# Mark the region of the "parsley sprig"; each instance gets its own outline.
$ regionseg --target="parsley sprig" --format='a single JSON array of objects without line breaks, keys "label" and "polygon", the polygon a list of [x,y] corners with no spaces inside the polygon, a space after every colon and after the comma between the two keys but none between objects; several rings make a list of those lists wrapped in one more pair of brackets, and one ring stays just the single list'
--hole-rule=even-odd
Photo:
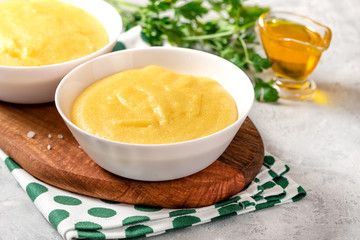
[{"label": "parsley sprig", "polygon": [[151,0],[148,4],[143,6],[132,3],[128,1],[116,0],[105,0],[116,8],[121,15],[126,30],[138,25],[142,26],[142,33],[144,38],[151,46],[161,46],[166,41],[173,45],[181,47],[198,49],[216,54],[228,60],[236,65],[240,68],[248,72],[254,83],[255,96],[258,101],[271,102],[276,102],[279,97],[277,91],[271,86],[272,82],[266,82],[255,75],[272,66],[267,58],[263,58],[255,51],[256,41],[256,36],[254,30],[254,25],[258,17],[269,9],[256,6],[247,6],[243,4],[243,0],[209,0],[205,1],[193,0],[188,1],[180,0]]}]

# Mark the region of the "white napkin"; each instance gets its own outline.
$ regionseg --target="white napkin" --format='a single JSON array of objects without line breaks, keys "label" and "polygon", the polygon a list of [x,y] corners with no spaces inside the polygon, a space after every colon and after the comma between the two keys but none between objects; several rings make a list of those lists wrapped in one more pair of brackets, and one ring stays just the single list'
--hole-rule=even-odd
[{"label": "white napkin", "polygon": [[170,209],[126,204],[108,201],[85,196],[65,191],[49,185],[31,176],[13,160],[0,150],[0,156],[15,178],[42,214],[64,239],[82,238],[103,239],[111,239],[141,237],[158,235],[172,230],[209,222],[223,218],[237,215],[284,203],[297,201],[305,197],[306,193],[303,188],[289,177],[289,167],[279,160],[271,156],[265,156],[263,167],[252,183],[244,190],[225,201],[207,207],[180,209]]}]

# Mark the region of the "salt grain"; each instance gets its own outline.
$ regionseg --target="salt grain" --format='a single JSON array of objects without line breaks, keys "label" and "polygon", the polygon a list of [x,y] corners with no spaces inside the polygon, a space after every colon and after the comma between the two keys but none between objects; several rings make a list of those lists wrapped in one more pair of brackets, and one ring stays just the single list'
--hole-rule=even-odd
[{"label": "salt grain", "polygon": [[30,130],[27,134],[28,139],[29,138],[33,138],[35,136],[35,132],[31,131]]},{"label": "salt grain", "polygon": [[81,149],[83,148],[79,145],[78,148]]},{"label": "salt grain", "polygon": [[52,135],[50,134],[48,134],[48,138],[51,139],[52,137]]},{"label": "salt grain", "polygon": [[47,149],[50,150],[51,150],[51,146],[49,145],[47,145]]},{"label": "salt grain", "polygon": [[58,136],[56,136],[60,139],[63,139],[63,135],[62,134],[58,134]]}]

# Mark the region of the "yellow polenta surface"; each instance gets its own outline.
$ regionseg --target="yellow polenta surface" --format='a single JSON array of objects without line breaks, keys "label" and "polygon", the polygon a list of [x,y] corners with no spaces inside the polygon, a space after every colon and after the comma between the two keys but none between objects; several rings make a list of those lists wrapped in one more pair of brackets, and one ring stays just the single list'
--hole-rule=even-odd
[{"label": "yellow polenta surface", "polygon": [[9,66],[37,66],[54,64],[64,62],[82,57],[96,51],[104,46],[109,42],[108,35],[103,25],[93,16],[89,13],[77,7],[54,0],[13,0],[11,1],[0,2],[0,65]]},{"label": "yellow polenta surface", "polygon": [[174,143],[198,138],[209,135],[227,127],[237,120],[237,110],[235,102],[226,90],[217,82],[209,78],[178,74],[154,65],[139,69],[127,70],[113,75],[94,83],[79,95],[72,106],[71,115],[71,121],[76,125],[86,131],[103,138],[127,143],[152,144]]}]

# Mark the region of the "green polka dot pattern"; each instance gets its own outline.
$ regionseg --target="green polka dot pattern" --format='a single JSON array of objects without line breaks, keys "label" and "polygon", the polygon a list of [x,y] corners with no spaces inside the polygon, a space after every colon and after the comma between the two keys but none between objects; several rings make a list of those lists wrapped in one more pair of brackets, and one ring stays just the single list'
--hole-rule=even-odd
[{"label": "green polka dot pattern", "polygon": [[96,231],[90,231],[92,232],[86,231],[78,231],[78,238],[85,239],[106,239],[105,233],[104,235],[103,233]]},{"label": "green polka dot pattern", "polygon": [[174,228],[176,229],[180,228],[189,227],[187,226],[192,226],[193,224],[201,222],[201,219],[199,217],[193,216],[182,216],[174,219],[172,223]]},{"label": "green polka dot pattern", "polygon": [[141,35],[140,33],[141,38],[144,42],[148,43],[148,41],[144,33],[145,32],[141,32]]},{"label": "green polka dot pattern", "polygon": [[240,197],[238,196],[231,198],[222,202],[215,204],[215,207],[218,207],[216,208],[221,207],[227,205],[231,203],[238,202],[240,199]]},{"label": "green polka dot pattern", "polygon": [[60,195],[59,196],[55,196],[54,199],[55,202],[65,205],[70,205],[74,206],[79,205],[83,202],[77,198],[72,197],[68,196],[64,196]]},{"label": "green polka dot pattern", "polygon": [[4,162],[11,172],[21,184],[31,199],[51,224],[61,235],[65,239],[115,239],[147,237],[178,229],[234,216],[284,203],[298,201],[306,196],[306,191],[286,174],[291,170],[287,165],[271,156],[266,156],[261,171],[245,191],[241,192],[226,200],[205,208],[181,209],[167,209],[138,205],[132,205],[87,197],[60,190],[41,182],[30,175],[10,158],[3,158]]},{"label": "green polka dot pattern", "polygon": [[45,186],[41,184],[34,182],[30,182],[26,187],[26,191],[32,201],[35,201],[36,198],[42,194],[48,191],[48,188]]},{"label": "green polka dot pattern", "polygon": [[255,202],[249,201],[246,200],[246,201],[241,202],[241,203],[243,207],[243,209],[245,209],[252,206],[255,206],[257,204]]},{"label": "green polka dot pattern", "polygon": [[302,199],[306,196],[306,191],[300,186],[298,186],[297,189],[297,193],[293,198],[292,196],[292,201],[294,202],[298,201]]},{"label": "green polka dot pattern", "polygon": [[222,215],[226,215],[240,210],[242,209],[242,206],[238,204],[231,204],[226,206],[225,206],[218,209],[219,214],[222,216]]},{"label": "green polka dot pattern", "polygon": [[276,184],[274,182],[270,181],[268,182],[267,182],[260,186],[264,189],[269,189],[273,188]]},{"label": "green polka dot pattern", "polygon": [[285,196],[286,198],[286,193],[284,192],[275,196],[262,197],[262,199],[264,199],[269,202],[270,201],[276,201],[284,198]]},{"label": "green polka dot pattern", "polygon": [[264,165],[269,166],[267,167],[271,167],[275,162],[275,161],[274,157],[270,156],[265,156],[264,159]]},{"label": "green polka dot pattern", "polygon": [[278,175],[278,174],[273,171],[269,170],[268,172],[270,176],[274,178],[279,176]]},{"label": "green polka dot pattern", "polygon": [[57,229],[59,224],[65,219],[69,217],[69,215],[70,215],[68,211],[61,209],[56,209],[52,211],[51,211],[48,217],[49,221],[53,226],[56,230]]},{"label": "green polka dot pattern", "polygon": [[280,203],[280,200],[274,200],[276,201],[272,201],[256,204],[258,205],[255,205],[256,210],[262,209],[265,208],[276,205],[276,204]]},{"label": "green polka dot pattern", "polygon": [[187,214],[196,213],[196,210],[194,209],[181,209],[183,210],[178,210],[170,212],[169,215],[171,217],[183,215]]},{"label": "green polka dot pattern", "polygon": [[126,218],[122,221],[123,225],[127,225],[131,224],[138,223],[150,220],[151,219],[147,216],[131,216]]},{"label": "green polka dot pattern", "polygon": [[112,204],[119,204],[119,202],[109,200],[101,199],[99,199],[105,203]]},{"label": "green polka dot pattern", "polygon": [[77,222],[75,225],[75,229],[80,230],[97,230],[102,229],[102,226],[96,223],[87,221],[85,222]]},{"label": "green polka dot pattern", "polygon": [[117,51],[121,50],[126,49],[126,47],[123,42],[118,41],[115,45],[112,51],[114,52]]},{"label": "green polka dot pattern", "polygon": [[288,180],[284,177],[281,176],[279,177],[274,178],[274,182],[278,185],[285,189],[288,185],[289,184]]},{"label": "green polka dot pattern", "polygon": [[137,226],[132,226],[125,229],[125,234],[127,238],[143,237],[147,235],[145,234],[153,233],[154,231],[151,227],[144,225],[135,225]]},{"label": "green polka dot pattern", "polygon": [[97,208],[92,208],[88,210],[88,214],[95,217],[104,218],[108,218],[112,217],[116,215],[116,211],[112,209],[108,208],[96,207]]},{"label": "green polka dot pattern", "polygon": [[5,160],[5,163],[8,168],[10,171],[11,172],[16,169],[22,169],[20,165],[19,165],[9,157],[8,156]]},{"label": "green polka dot pattern", "polygon": [[134,208],[139,211],[146,212],[156,212],[161,210],[163,208],[156,207],[152,207],[140,205],[135,205]]}]

